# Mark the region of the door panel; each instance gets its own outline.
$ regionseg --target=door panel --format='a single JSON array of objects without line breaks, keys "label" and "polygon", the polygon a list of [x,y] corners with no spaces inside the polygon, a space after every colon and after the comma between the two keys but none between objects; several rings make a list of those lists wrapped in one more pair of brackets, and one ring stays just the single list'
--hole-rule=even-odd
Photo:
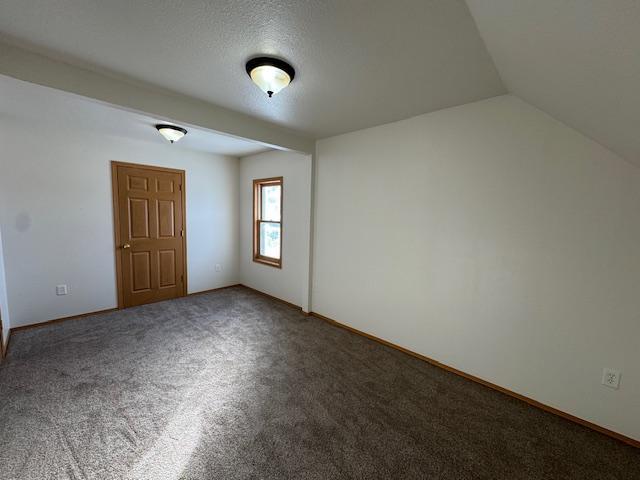
[{"label": "door panel", "polygon": [[175,237],[175,213],[174,202],[171,200],[158,200],[158,224],[159,228],[158,237]]},{"label": "door panel", "polygon": [[137,190],[148,191],[148,179],[144,177],[128,176],[128,180],[129,190]]},{"label": "door panel", "polygon": [[116,210],[116,224],[117,254],[119,277],[118,283],[120,304],[125,307],[158,301],[186,295],[185,269],[184,214],[184,198],[183,194],[184,172],[159,168],[113,163],[114,182],[114,206]]},{"label": "door panel", "polygon": [[159,252],[159,276],[160,280],[159,283],[160,288],[174,287],[176,283],[176,273],[175,250],[163,250]]},{"label": "door panel", "polygon": [[162,178],[158,178],[157,181],[157,191],[161,193],[173,193],[175,190],[174,186],[174,182],[172,179]]},{"label": "door panel", "polygon": [[132,261],[131,259],[132,292],[136,292],[147,291],[151,289],[151,251],[137,251],[131,253]]},{"label": "door panel", "polygon": [[148,199],[134,198],[129,198],[129,217],[130,229],[129,238],[149,238],[149,224],[150,220],[149,216]]}]

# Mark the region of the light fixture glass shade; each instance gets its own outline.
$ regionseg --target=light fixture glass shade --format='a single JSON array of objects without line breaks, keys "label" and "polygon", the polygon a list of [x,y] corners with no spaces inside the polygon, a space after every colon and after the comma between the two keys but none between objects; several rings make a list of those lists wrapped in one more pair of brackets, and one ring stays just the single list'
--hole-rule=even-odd
[{"label": "light fixture glass shade", "polygon": [[293,67],[283,60],[269,57],[258,57],[248,61],[246,65],[246,70],[254,83],[270,97],[279,92],[287,86],[293,81],[295,74]]},{"label": "light fixture glass shade", "polygon": [[251,78],[253,81],[259,88],[270,96],[279,92],[291,82],[290,76],[285,72],[276,67],[269,65],[265,65],[254,68],[251,72]]},{"label": "light fixture glass shade", "polygon": [[186,129],[172,125],[162,124],[160,125],[156,125],[156,128],[158,131],[164,138],[172,143],[176,142],[186,135],[187,131]]}]

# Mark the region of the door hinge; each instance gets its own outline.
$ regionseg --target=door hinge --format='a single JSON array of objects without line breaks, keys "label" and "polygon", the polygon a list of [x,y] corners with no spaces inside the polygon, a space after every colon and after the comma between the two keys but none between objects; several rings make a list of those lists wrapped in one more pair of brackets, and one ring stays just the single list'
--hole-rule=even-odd
[{"label": "door hinge", "polygon": [[181,230],[181,237],[184,237],[184,230]]},{"label": "door hinge", "polygon": [[179,191],[182,191],[182,184],[179,184]]},{"label": "door hinge", "polygon": [[181,282],[184,283],[184,275],[181,275]]}]

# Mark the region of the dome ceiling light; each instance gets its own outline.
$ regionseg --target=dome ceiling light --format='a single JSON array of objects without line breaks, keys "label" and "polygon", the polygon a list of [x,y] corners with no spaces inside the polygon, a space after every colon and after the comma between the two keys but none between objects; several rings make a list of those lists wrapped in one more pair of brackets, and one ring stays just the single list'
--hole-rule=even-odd
[{"label": "dome ceiling light", "polygon": [[174,125],[164,124],[159,124],[155,126],[158,131],[164,138],[172,143],[176,142],[187,134],[187,130],[183,128]]},{"label": "dome ceiling light", "polygon": [[291,65],[284,61],[276,58],[268,57],[257,57],[248,61],[246,65],[246,70],[254,83],[271,98],[275,94],[287,86],[294,79],[295,71]]}]

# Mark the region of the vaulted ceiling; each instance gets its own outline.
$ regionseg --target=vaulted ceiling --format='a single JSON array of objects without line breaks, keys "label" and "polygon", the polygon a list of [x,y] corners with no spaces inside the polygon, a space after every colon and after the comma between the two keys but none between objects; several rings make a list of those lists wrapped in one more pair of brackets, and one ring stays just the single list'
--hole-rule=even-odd
[{"label": "vaulted ceiling", "polygon": [[629,161],[640,165],[640,0],[468,0],[471,11],[508,90],[528,102],[606,146]]},{"label": "vaulted ceiling", "polygon": [[[6,41],[76,64],[146,82],[286,126],[316,138],[347,132],[506,93],[464,0],[269,0],[135,0],[0,0],[0,32]],[[276,55],[288,60],[297,70],[296,78],[290,87],[272,99],[267,98],[249,79],[244,69],[245,60],[257,54]]]},{"label": "vaulted ceiling", "polygon": [[[511,92],[640,166],[640,0],[402,0],[391,2],[384,0],[183,0],[179,2],[159,0],[0,0],[0,39],[85,68],[158,86],[278,124],[317,139]],[[244,61],[256,54],[270,54],[288,59],[297,70],[296,81],[287,89],[270,100],[250,82],[244,71]]]}]

